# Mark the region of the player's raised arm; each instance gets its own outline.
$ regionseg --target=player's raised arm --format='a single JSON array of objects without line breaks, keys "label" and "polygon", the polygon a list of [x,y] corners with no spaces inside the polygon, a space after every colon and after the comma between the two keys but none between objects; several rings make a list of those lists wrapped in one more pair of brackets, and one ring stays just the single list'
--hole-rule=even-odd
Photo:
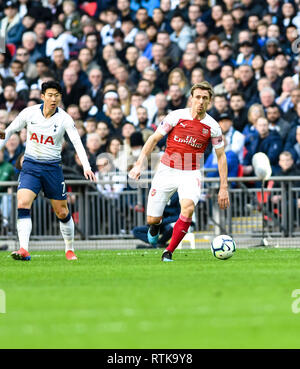
[{"label": "player's raised arm", "polygon": [[129,173],[129,177],[133,179],[138,180],[140,176],[142,167],[144,162],[149,156],[153,151],[158,142],[165,136],[161,133],[157,131],[155,131],[148,139],[144,145],[138,159]]},{"label": "player's raised arm", "polygon": [[80,137],[79,134],[71,117],[69,118],[71,119],[67,119],[65,124],[66,128],[66,131],[74,147],[79,158],[79,159],[83,166],[84,174],[85,178],[91,181],[96,182],[97,180],[94,173],[92,172],[88,158]]},{"label": "player's raised arm", "polygon": [[220,181],[220,187],[218,197],[218,203],[221,209],[226,209],[229,205],[228,183],[228,178],[227,180],[228,172],[227,161],[224,146],[223,147],[216,149],[215,149],[217,157],[218,162],[218,166]]}]

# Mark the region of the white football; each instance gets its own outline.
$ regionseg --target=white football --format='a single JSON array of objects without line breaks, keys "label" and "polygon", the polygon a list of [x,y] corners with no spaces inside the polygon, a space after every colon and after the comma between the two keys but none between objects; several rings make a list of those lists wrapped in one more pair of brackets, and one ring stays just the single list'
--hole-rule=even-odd
[{"label": "white football", "polygon": [[211,250],[213,254],[216,258],[224,260],[229,258],[232,257],[232,256],[236,249],[236,245],[235,242],[232,237],[231,237],[227,235],[220,235],[216,237],[215,237],[211,243]]}]

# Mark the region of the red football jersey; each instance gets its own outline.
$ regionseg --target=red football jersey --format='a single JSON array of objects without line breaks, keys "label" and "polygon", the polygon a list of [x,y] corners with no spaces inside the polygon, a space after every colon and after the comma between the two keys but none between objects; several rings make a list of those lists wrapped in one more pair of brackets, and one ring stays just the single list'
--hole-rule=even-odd
[{"label": "red football jersey", "polygon": [[176,110],[167,115],[158,128],[159,132],[164,135],[168,134],[167,141],[167,147],[162,157],[161,162],[166,165],[176,169],[187,170],[194,170],[200,168],[200,161],[211,139],[213,147],[217,149],[224,146],[221,129],[218,123],[208,114],[200,121],[192,118],[189,107],[185,109]]}]

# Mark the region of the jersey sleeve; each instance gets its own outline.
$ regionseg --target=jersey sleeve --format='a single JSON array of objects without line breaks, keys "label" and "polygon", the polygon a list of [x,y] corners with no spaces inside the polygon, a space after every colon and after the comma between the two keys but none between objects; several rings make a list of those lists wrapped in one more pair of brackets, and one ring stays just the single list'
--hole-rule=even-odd
[{"label": "jersey sleeve", "polygon": [[25,109],[18,114],[18,115],[5,130],[5,139],[1,140],[0,141],[0,150],[4,147],[7,141],[8,141],[12,134],[19,131],[26,126],[27,122],[27,109]]},{"label": "jersey sleeve", "polygon": [[175,115],[174,112],[172,112],[168,114],[159,125],[157,129],[158,132],[165,136],[167,134],[177,125],[178,121],[178,120]]},{"label": "jersey sleeve", "polygon": [[217,122],[215,122],[215,123],[211,128],[211,140],[213,148],[218,149],[224,146],[224,142],[222,136],[222,132],[221,128]]},{"label": "jersey sleeve", "polygon": [[65,129],[78,155],[79,159],[83,166],[84,171],[91,170],[90,164],[85,150],[78,132],[76,128],[73,120],[70,116],[66,116],[64,123]]}]

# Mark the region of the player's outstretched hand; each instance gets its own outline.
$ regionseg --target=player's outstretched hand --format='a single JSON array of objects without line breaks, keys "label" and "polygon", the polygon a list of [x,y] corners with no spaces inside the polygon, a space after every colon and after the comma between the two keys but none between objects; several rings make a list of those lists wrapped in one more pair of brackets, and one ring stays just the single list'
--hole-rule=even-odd
[{"label": "player's outstretched hand", "polygon": [[229,200],[229,195],[227,190],[225,189],[220,188],[218,196],[218,202],[220,209],[224,210],[224,209],[228,208],[230,203]]},{"label": "player's outstretched hand", "polygon": [[90,170],[86,170],[85,172],[84,170],[84,175],[86,179],[92,181],[92,182],[96,182],[97,180],[94,173]]},{"label": "player's outstretched hand", "polygon": [[0,130],[0,139],[5,139],[5,131],[1,129]]},{"label": "player's outstretched hand", "polygon": [[138,165],[134,165],[134,167],[130,170],[129,175],[128,173],[129,178],[136,180],[138,180],[141,174],[141,167]]}]

